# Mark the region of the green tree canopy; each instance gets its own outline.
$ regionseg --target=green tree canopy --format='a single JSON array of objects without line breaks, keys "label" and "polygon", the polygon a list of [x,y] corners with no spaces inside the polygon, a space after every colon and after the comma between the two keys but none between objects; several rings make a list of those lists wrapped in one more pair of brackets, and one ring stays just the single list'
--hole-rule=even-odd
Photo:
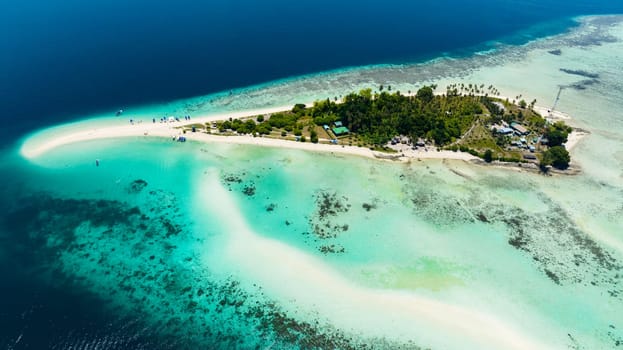
[{"label": "green tree canopy", "polygon": [[549,146],[552,147],[559,146],[567,142],[568,136],[572,129],[561,121],[555,123],[548,126],[546,130],[545,135],[549,142]]},{"label": "green tree canopy", "polygon": [[330,125],[335,122],[339,121],[351,131],[360,134],[368,143],[380,145],[387,142],[396,135],[406,135],[414,139],[421,137],[433,139],[437,145],[441,146],[461,136],[472,124],[478,114],[483,112],[478,98],[464,96],[442,97],[437,98],[433,94],[433,88],[429,86],[421,89],[419,94],[421,98],[402,95],[398,93],[381,92],[373,95],[370,90],[364,90],[344,96],[341,104],[336,104],[328,100],[315,101],[311,114],[316,125]]},{"label": "green tree canopy", "polygon": [[519,101],[519,107],[523,108],[524,110],[527,106],[527,105],[526,101],[522,99],[523,100]]},{"label": "green tree canopy", "polygon": [[554,146],[545,151],[542,158],[541,162],[541,166],[551,165],[559,169],[564,169],[568,168],[570,160],[570,156],[567,150],[562,146]]},{"label": "green tree canopy", "polygon": [[491,150],[489,149],[487,149],[484,153],[483,159],[488,163],[492,162],[493,158],[493,154]]},{"label": "green tree canopy", "polygon": [[271,126],[273,127],[280,128],[284,128],[285,126],[294,124],[297,120],[298,118],[296,115],[284,113],[276,113],[272,115],[271,116],[268,121]]},{"label": "green tree canopy", "polygon": [[292,113],[299,115],[303,115],[301,114],[305,112],[306,105],[304,104],[295,104],[292,110]]},{"label": "green tree canopy", "polygon": [[428,103],[433,100],[434,95],[432,87],[428,86],[424,86],[418,90],[416,95],[418,99],[426,103]]},{"label": "green tree canopy", "polygon": [[313,143],[318,143],[318,135],[316,131],[317,130],[312,129],[310,133],[310,141]]},{"label": "green tree canopy", "polygon": [[368,89],[362,89],[359,94],[363,97],[369,99],[373,98],[372,97],[372,91],[369,87]]}]

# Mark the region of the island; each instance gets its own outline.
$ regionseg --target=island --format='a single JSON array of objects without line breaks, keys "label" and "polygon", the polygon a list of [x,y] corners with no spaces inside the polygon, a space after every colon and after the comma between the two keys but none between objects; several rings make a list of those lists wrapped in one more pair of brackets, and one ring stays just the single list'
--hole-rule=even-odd
[{"label": "island", "polygon": [[404,157],[421,157],[422,153],[447,151],[467,153],[488,163],[529,165],[546,173],[551,169],[568,170],[571,161],[569,153],[565,146],[573,129],[561,121],[548,120],[535,110],[536,99],[528,103],[519,96],[513,99],[499,97],[499,91],[491,85],[485,88],[484,84],[453,84],[448,86],[444,94],[435,94],[436,85],[424,86],[413,93],[391,92],[391,86],[385,88],[381,85],[377,90],[367,89],[351,93],[343,97],[316,101],[311,106],[296,104],[291,110],[233,118],[186,124],[180,127],[183,133],[199,132],[223,136],[249,135],[255,137],[293,141],[302,143],[329,144],[365,148],[375,152],[376,158],[397,159]]},{"label": "island", "polygon": [[480,165],[506,167],[516,170],[552,174],[574,175],[580,173],[580,168],[571,162],[569,151],[588,132],[570,127],[563,122],[569,117],[560,112],[537,106],[535,100],[528,103],[519,95],[514,98],[502,97],[496,88],[482,84],[450,84],[441,94],[435,85],[424,86],[413,92],[391,91],[391,86],[380,86],[374,91],[370,88],[305,104],[299,103],[291,107],[285,106],[191,117],[170,115],[155,117],[151,115],[131,118],[128,123],[119,118],[81,121],[51,128],[33,134],[22,142],[20,150],[22,156],[33,159],[54,148],[72,143],[100,139],[126,137],[163,137],[182,142],[186,141],[213,142],[299,149],[307,151],[354,155],[377,159],[407,162],[424,159],[449,159],[466,161]]}]

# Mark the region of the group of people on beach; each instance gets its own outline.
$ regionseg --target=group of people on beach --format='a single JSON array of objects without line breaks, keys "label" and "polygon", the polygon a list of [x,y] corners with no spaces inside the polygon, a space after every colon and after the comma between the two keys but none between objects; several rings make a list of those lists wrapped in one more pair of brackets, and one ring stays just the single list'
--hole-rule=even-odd
[{"label": "group of people on beach", "polygon": [[[167,118],[166,116],[159,119],[160,123],[171,122],[175,121],[179,122],[181,118],[177,117],[169,117]],[[186,115],[185,117],[184,115],[184,120],[189,120],[192,118],[188,115]],[[156,123],[156,119],[154,117],[151,122]]]}]

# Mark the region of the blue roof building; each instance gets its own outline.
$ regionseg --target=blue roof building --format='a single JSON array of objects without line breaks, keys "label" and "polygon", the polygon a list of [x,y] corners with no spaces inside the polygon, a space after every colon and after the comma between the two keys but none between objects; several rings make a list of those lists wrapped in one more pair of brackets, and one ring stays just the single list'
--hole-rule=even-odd
[{"label": "blue roof building", "polygon": [[512,128],[504,127],[505,128],[497,129],[497,133],[505,135],[511,134],[515,131]]}]

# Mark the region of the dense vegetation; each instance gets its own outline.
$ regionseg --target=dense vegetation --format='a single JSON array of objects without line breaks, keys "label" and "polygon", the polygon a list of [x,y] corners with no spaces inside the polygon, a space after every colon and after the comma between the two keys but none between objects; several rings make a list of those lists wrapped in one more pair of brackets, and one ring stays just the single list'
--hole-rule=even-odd
[{"label": "dense vegetation", "polygon": [[[251,119],[242,120],[238,119],[233,119],[216,122],[217,129],[221,132],[234,131],[240,134],[252,134],[269,135],[275,129],[283,129],[282,136],[286,136],[286,134],[291,132],[296,136],[301,136],[305,125],[300,119],[306,114],[305,104],[296,104],[291,112],[281,112],[272,114],[267,120],[263,115],[256,116],[255,120]],[[314,136],[312,131],[312,140],[315,139],[317,143],[317,134]]]},{"label": "dense vegetation", "polygon": [[272,114],[269,119],[259,115],[255,120],[249,119],[245,121],[236,119],[217,122],[217,128],[222,132],[230,130],[243,134],[269,134],[275,129],[279,129],[282,136],[292,133],[296,136],[302,136],[304,128],[308,128],[310,141],[318,142],[319,136],[314,126],[331,125],[340,120],[350,131],[359,135],[369,145],[384,145],[396,135],[405,135],[414,139],[421,138],[434,141],[436,145],[442,146],[454,141],[469,129],[483,110],[480,97],[451,94],[447,96],[435,96],[431,86],[425,86],[417,91],[416,96],[405,96],[399,92],[391,93],[384,91],[373,94],[371,88],[346,95],[340,104],[328,99],[315,102],[313,108],[307,108],[301,104],[295,105],[291,111]]},{"label": "dense vegetation", "polygon": [[548,125],[548,126],[544,135],[548,140],[548,143],[550,147],[560,146],[567,142],[568,134],[573,130],[561,121],[556,122],[556,123]]},{"label": "dense vegetation", "polygon": [[542,168],[551,165],[556,168],[563,170],[568,168],[570,160],[570,156],[568,152],[564,146],[553,146],[543,153],[540,165]]},{"label": "dense vegetation", "polygon": [[[266,135],[270,137],[295,139],[302,142],[326,142],[336,137],[329,129],[341,123],[351,131],[348,136],[340,136],[340,143],[367,147],[388,152],[394,151],[384,146],[397,135],[407,136],[413,141],[424,139],[427,143],[432,142],[439,148],[470,153],[489,162],[496,160],[508,162],[529,162],[536,157],[526,156],[528,149],[538,157],[542,169],[551,166],[565,170],[570,164],[569,154],[563,145],[572,129],[562,122],[548,124],[544,118],[533,110],[536,100],[527,103],[518,96],[511,101],[500,99],[498,91],[493,86],[454,84],[447,87],[445,95],[434,95],[435,86],[424,86],[414,94],[403,95],[399,92],[391,92],[391,87],[380,87],[377,93],[368,88],[345,96],[338,103],[336,98],[317,101],[309,108],[302,104],[296,104],[291,110],[242,120],[236,119],[217,122],[216,126],[221,133],[236,132],[240,134]],[[523,135],[501,134],[490,129],[502,125],[514,125],[521,124],[529,131]],[[540,143],[541,137],[548,139],[549,143]]]},{"label": "dense vegetation", "polygon": [[363,90],[358,93],[352,93],[344,97],[342,103],[336,103],[328,99],[314,103],[311,114],[316,125],[330,124],[336,121],[340,121],[351,131],[359,134],[370,144],[381,145],[386,143],[393,137],[397,135],[407,135],[413,139],[424,138],[432,140],[438,145],[445,145],[460,137],[472,124],[476,118],[483,110],[478,97],[453,95],[447,96],[434,96],[432,87],[426,86],[417,91],[416,96],[407,96],[396,93],[381,92],[373,95],[370,89]]}]

